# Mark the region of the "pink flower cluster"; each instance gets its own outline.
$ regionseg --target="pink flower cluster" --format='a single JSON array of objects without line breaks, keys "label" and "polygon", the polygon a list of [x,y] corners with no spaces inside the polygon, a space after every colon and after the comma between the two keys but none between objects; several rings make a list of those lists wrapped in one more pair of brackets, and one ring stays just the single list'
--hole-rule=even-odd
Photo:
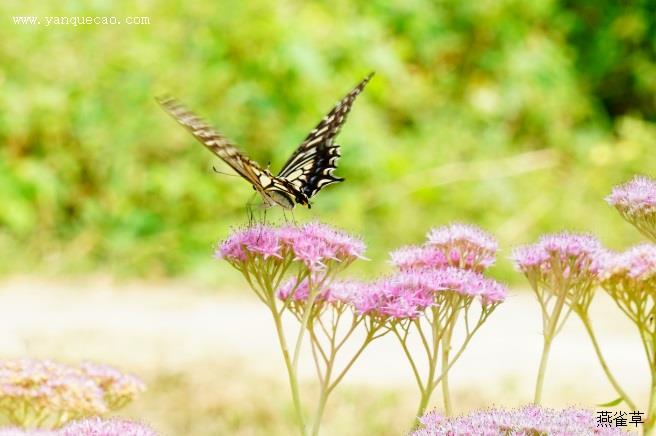
[{"label": "pink flower cluster", "polygon": [[390,317],[398,319],[417,318],[427,307],[437,304],[442,293],[453,293],[468,297],[479,297],[484,304],[492,304],[502,302],[507,294],[507,290],[503,285],[476,272],[453,267],[439,269],[402,271],[390,277],[382,279],[372,284],[369,291],[353,303],[357,311],[363,313],[371,313],[385,317]]},{"label": "pink flower cluster", "polygon": [[443,268],[449,265],[448,259],[441,250],[438,250],[431,246],[423,245],[410,245],[395,250],[390,253],[391,263],[402,271],[418,270]]},{"label": "pink flower cluster", "polygon": [[125,402],[129,401],[132,397],[145,388],[142,382],[132,376],[122,374],[113,368],[86,363],[81,367],[75,367],[46,360],[18,359],[0,361],[0,415],[6,415],[13,424],[23,424],[15,421],[21,417],[28,420],[23,411],[31,411],[39,420],[49,415],[58,419],[63,416],[69,419],[82,416],[104,414],[116,406],[110,400],[118,396]]},{"label": "pink flower cluster", "polygon": [[[490,235],[476,226],[456,223],[432,229],[428,234],[427,240],[423,245],[403,247],[390,253],[391,263],[399,269],[400,273],[378,282],[366,308],[381,315],[403,318],[416,318],[426,307],[436,304],[442,292],[451,292],[468,297],[479,297],[484,304],[501,302],[505,299],[507,292],[506,287],[491,279],[486,278],[480,274],[494,263],[497,249],[497,241]],[[381,300],[376,304],[371,304],[375,300]]]},{"label": "pink flower cluster", "polygon": [[352,303],[357,313],[395,319],[413,319],[419,316],[423,310],[434,302],[433,293],[435,289],[431,288],[434,284],[430,279],[428,272],[416,272],[399,273],[390,277],[377,280],[369,285],[364,292],[357,296]]},{"label": "pink flower cluster", "polygon": [[329,226],[318,223],[310,223],[302,226],[284,226],[278,227],[262,225],[255,226],[234,232],[224,241],[220,245],[216,253],[217,257],[222,258],[238,266],[242,265],[254,259],[281,261],[288,259],[303,262],[309,269],[322,269],[329,261],[345,262],[364,257],[365,245],[361,240]]},{"label": "pink flower cluster", "polygon": [[638,281],[645,282],[650,280],[656,278],[656,246],[651,244],[639,244],[622,253],[607,253],[602,258],[602,269],[601,278],[603,282],[614,281]]},{"label": "pink flower cluster", "polygon": [[[340,303],[350,305],[357,314],[364,315],[373,315],[385,318],[402,319],[412,319],[420,316],[424,309],[437,303],[437,294],[444,292],[451,292],[470,297],[479,297],[484,304],[497,303],[505,299],[507,291],[503,285],[476,272],[452,267],[442,269],[403,271],[386,278],[368,283],[353,281],[336,281],[321,289],[315,301],[333,304]],[[296,287],[296,281],[292,279],[281,286],[278,292],[278,298],[285,300],[293,294],[293,302],[305,302],[309,294],[308,280],[304,280]]]},{"label": "pink flower cluster", "polygon": [[423,426],[413,432],[408,436],[476,435],[481,436],[496,436],[500,435],[515,436],[540,435],[559,436],[584,435],[615,436],[626,434],[621,427],[597,427],[596,415],[591,411],[572,408],[557,410],[531,405],[512,410],[491,409],[476,411],[467,415],[451,418],[446,417],[436,412],[430,412],[419,419]]},{"label": "pink flower cluster", "polygon": [[65,426],[57,430],[26,430],[18,428],[10,428],[0,429],[0,436],[157,436],[156,432],[146,425],[134,421],[115,419],[103,419],[95,417],[72,422]]},{"label": "pink flower cluster", "polygon": [[114,419],[103,419],[96,417],[73,422],[56,432],[58,436],[157,436],[157,433],[151,428],[144,424],[128,420]]},{"label": "pink flower cluster", "polygon": [[129,402],[135,397],[146,389],[145,384],[140,379],[133,375],[120,372],[118,369],[108,365],[88,362],[83,362],[80,367],[80,371],[85,375],[95,381],[98,386],[104,391],[104,398],[110,409],[114,410],[121,407]]},{"label": "pink flower cluster", "polygon": [[601,269],[600,259],[604,251],[599,241],[594,237],[590,235],[564,232],[542,236],[537,243],[516,248],[512,253],[512,257],[518,269],[530,279],[550,283],[560,277],[568,280],[573,287],[580,281],[595,280]]},{"label": "pink flower cluster", "polygon": [[314,300],[317,302],[325,302],[331,304],[337,304],[341,303],[348,304],[352,302],[355,296],[367,292],[367,284],[353,280],[345,281],[337,280],[322,286],[316,282],[322,280],[313,277],[312,281],[305,277],[300,283],[294,278],[287,281],[280,286],[276,295],[281,300],[286,300],[291,298],[292,302],[305,303],[310,294],[311,288],[319,288],[318,293]]},{"label": "pink flower cluster", "polygon": [[477,227],[470,225],[456,223],[432,229],[428,234],[427,241],[423,245],[407,246],[394,251],[390,255],[392,264],[403,271],[414,269],[439,268],[450,266],[478,271],[482,271],[494,264],[498,245],[495,239],[489,234]]},{"label": "pink flower cluster", "polygon": [[624,184],[614,187],[610,195],[606,196],[606,201],[613,206],[623,215],[629,218],[641,218],[653,216],[656,211],[656,181],[650,178],[642,176],[636,176],[631,180]]},{"label": "pink flower cluster", "polygon": [[29,407],[39,414],[69,414],[73,416],[78,416],[107,413],[108,408],[103,398],[105,394],[98,384],[75,368],[50,361],[21,359],[0,361],[0,414],[5,414],[9,417],[16,415],[21,409]]}]

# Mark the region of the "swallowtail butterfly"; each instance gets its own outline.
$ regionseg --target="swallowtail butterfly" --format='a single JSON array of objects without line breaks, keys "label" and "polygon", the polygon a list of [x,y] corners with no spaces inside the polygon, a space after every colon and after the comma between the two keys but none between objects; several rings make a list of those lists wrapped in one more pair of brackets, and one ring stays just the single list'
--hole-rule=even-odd
[{"label": "swallowtail butterfly", "polygon": [[253,185],[254,189],[262,196],[267,207],[278,205],[286,209],[293,209],[296,203],[310,208],[310,199],[324,187],[345,180],[333,175],[337,160],[340,156],[339,147],[334,141],[344,123],[353,103],[373,76],[372,72],[340,101],[332,109],[308,135],[287,161],[277,176],[243,154],[222,135],[215,130],[203,120],[173,98],[162,98],[157,100],[165,110],[213,153],[224,161],[241,176]]}]

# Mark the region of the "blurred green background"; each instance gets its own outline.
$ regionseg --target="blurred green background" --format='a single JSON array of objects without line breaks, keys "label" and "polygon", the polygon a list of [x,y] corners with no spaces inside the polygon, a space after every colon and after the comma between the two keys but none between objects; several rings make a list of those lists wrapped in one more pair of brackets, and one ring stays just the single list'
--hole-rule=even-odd
[{"label": "blurred green background", "polygon": [[[312,209],[295,212],[298,222],[316,218],[364,236],[372,261],[361,267],[369,274],[386,268],[387,251],[402,244],[421,242],[428,228],[455,220],[476,223],[499,237],[502,251],[494,275],[515,284],[522,281],[506,258],[514,245],[533,241],[542,232],[570,229],[596,232],[607,245],[618,249],[641,239],[603,200],[613,186],[637,173],[653,174],[656,167],[656,30],[654,1],[449,1],[397,0],[301,2],[253,0],[249,2],[113,0],[54,2],[4,0],[0,5],[0,173],[0,274],[62,275],[96,273],[129,278],[183,277],[205,283],[218,283],[228,268],[212,260],[212,246],[232,228],[248,222],[244,204],[252,198],[252,187],[237,178],[214,174],[212,165],[229,171],[159,108],[152,97],[167,91],[179,97],[257,160],[276,171],[329,108],[372,69],[378,74],[357,102],[339,139],[343,155],[337,173],[348,181],[320,192]],[[149,16],[150,25],[16,25],[13,15],[62,16]]]}]

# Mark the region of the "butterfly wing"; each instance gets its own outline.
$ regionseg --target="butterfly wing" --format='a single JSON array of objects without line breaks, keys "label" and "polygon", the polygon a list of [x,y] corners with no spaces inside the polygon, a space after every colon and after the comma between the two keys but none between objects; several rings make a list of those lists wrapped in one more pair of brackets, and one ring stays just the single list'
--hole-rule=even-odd
[{"label": "butterfly wing", "polygon": [[285,164],[277,177],[285,179],[302,192],[309,198],[313,196],[321,189],[330,184],[340,182],[345,179],[334,176],[333,172],[336,168],[336,161],[340,157],[339,146],[333,142],[343,125],[354,101],[374,75],[371,73],[340,101],[332,109],[310,133]]},{"label": "butterfly wing", "polygon": [[231,167],[240,175],[259,190],[265,190],[272,182],[272,176],[255,162],[243,154],[222,135],[215,130],[202,119],[176,100],[172,98],[162,98],[157,100],[161,106],[207,148],[213,153],[219,157]]}]

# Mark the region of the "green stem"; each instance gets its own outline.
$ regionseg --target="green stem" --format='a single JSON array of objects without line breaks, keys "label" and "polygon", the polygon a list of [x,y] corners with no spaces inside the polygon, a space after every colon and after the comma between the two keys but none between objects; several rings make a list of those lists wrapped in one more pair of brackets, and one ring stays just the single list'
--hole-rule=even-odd
[{"label": "green stem", "polygon": [[437,360],[439,351],[439,340],[434,342],[434,349],[427,348],[428,360],[429,367],[428,374],[424,388],[420,388],[421,395],[420,402],[416,416],[416,422],[418,423],[420,417],[424,415],[426,409],[431,396],[435,388],[434,380],[436,373]]},{"label": "green stem", "polygon": [[546,368],[551,344],[551,338],[547,337],[545,333],[544,344],[538,374],[536,384],[534,400],[534,404],[539,405],[541,401],[544,377],[546,372]]},{"label": "green stem", "polygon": [[636,410],[636,404],[630,399],[626,393],[621,387],[611,372],[601,352],[601,350],[591,325],[590,320],[586,313],[582,312],[577,312],[583,323],[585,328],[589,335],[595,351],[603,370],[611,384],[617,393],[628,406],[631,410]]},{"label": "green stem", "polygon": [[307,278],[309,290],[308,298],[305,304],[302,320],[294,351],[292,365],[295,372],[298,367],[298,362],[300,355],[300,351],[305,331],[307,327],[309,318],[312,314],[312,310],[316,299],[319,294],[319,292],[331,275],[331,271],[328,271],[320,282],[315,286],[313,285],[310,274]]},{"label": "green stem", "polygon": [[[643,336],[651,336],[651,353],[648,357],[651,364],[651,384],[650,399],[645,421],[643,425],[644,436],[653,436],[656,432],[656,365],[652,364],[656,361],[656,334],[652,333],[648,335],[648,326],[643,323]],[[647,340],[645,337],[645,348],[648,349]]]},{"label": "green stem", "polygon": [[[541,401],[544,379],[546,372],[547,364],[552,341],[555,336],[556,330],[558,326],[558,321],[564,305],[566,301],[567,289],[562,283],[560,283],[558,295],[551,318],[547,320],[543,320],[545,328],[543,333],[544,339],[544,344],[536,384],[534,400],[534,404],[539,405]],[[540,298],[539,293],[537,298]]]},{"label": "green stem", "polygon": [[[355,329],[361,322],[363,318],[353,320],[351,327],[340,342],[336,345],[337,325],[339,318],[333,326],[332,333],[330,340],[330,351],[329,356],[326,360],[326,370],[324,375],[321,379],[321,388],[317,407],[314,418],[314,423],[312,429],[312,436],[318,436],[322,419],[326,404],[329,396],[367,346],[374,338],[377,328],[373,328],[369,330],[363,342],[357,351],[338,375],[335,380],[331,380],[335,362],[338,351],[355,330]],[[317,340],[316,335],[312,335],[313,340]],[[317,342],[316,346],[320,348],[320,344]],[[315,361],[318,356],[315,354]]]},{"label": "green stem", "polygon": [[442,366],[442,374],[438,378],[434,380],[434,385],[436,388],[438,384],[442,382],[443,379],[454,364],[456,363],[473,336],[472,332],[465,340],[461,346],[453,359],[448,362],[447,366]]},{"label": "green stem", "polygon": [[334,356],[333,354],[326,369],[326,373],[322,384],[318,403],[314,418],[314,422],[312,430],[312,436],[317,436],[319,433],[322,418],[325,408],[330,391],[329,388],[330,378],[334,361]]},{"label": "green stem", "polygon": [[[442,387],[443,400],[444,404],[444,409],[446,416],[452,416],[452,407],[451,403],[449,386],[448,375],[448,370],[443,371],[441,383]],[[451,330],[443,337],[442,350],[442,362],[441,364],[442,368],[448,368],[449,366],[450,343],[451,335]]]},{"label": "green stem", "polygon": [[394,327],[392,330],[396,337],[398,338],[404,352],[409,362],[419,389],[423,392],[423,387],[419,373],[416,365],[408,348],[406,343],[407,333],[402,337]]},{"label": "green stem", "polygon": [[270,308],[273,316],[277,334],[288,375],[291,391],[294,406],[298,425],[301,436],[306,436],[307,432],[304,421],[299,391],[296,369],[294,366],[290,357],[288,346],[284,334],[281,319],[274,305],[270,306]]},{"label": "green stem", "polygon": [[[337,325],[340,316],[338,316],[337,320],[333,320],[331,332],[324,330],[329,337],[329,343],[330,349],[328,357],[326,360],[326,367],[324,375],[321,381],[320,393],[316,411],[315,410],[314,421],[312,427],[312,436],[317,436],[319,433],[322,418],[330,391],[330,382],[336,355],[338,348],[335,347],[335,343],[337,332]],[[316,339],[316,335],[312,334],[312,339]],[[352,328],[347,335],[349,335],[353,330]],[[317,346],[320,347],[320,345],[317,341]]]},{"label": "green stem", "polygon": [[656,416],[656,371],[652,375],[652,382],[651,386],[650,399],[647,413],[645,421],[643,425],[644,436],[651,436],[656,434]]},{"label": "green stem", "polygon": [[434,389],[434,384],[427,384],[425,388],[420,390],[421,396],[419,406],[415,416],[415,424],[417,427],[420,423],[419,419],[423,416],[428,405],[431,396]]},{"label": "green stem", "polygon": [[331,383],[328,388],[328,393],[329,395],[332,391],[340,382],[357,359],[362,353],[366,347],[372,339],[368,338],[362,345],[359,349],[347,364],[338,376]]}]

